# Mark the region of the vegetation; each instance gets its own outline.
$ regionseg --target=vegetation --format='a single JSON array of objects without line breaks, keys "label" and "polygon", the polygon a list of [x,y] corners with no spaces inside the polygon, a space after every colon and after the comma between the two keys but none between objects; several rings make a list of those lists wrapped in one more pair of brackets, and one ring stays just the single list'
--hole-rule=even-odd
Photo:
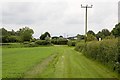
[{"label": "vegetation", "polygon": [[76,46],[75,50],[80,51],[78,52],[83,52],[84,55],[88,57],[98,61],[107,66],[112,70],[117,72],[120,73],[120,60],[118,60],[120,57],[119,58],[120,53],[118,52],[118,48],[119,46],[120,48],[120,44],[118,47],[118,40],[119,39],[107,39],[109,40],[105,40],[98,42],[99,41],[94,41],[86,43],[78,43]]},{"label": "vegetation", "polygon": [[103,29],[103,30],[98,32],[96,35],[97,38],[102,38],[102,39],[108,36],[110,36],[111,33],[110,32],[108,29]]},{"label": "vegetation", "polygon": [[118,24],[116,24],[114,29],[113,27],[113,29],[111,33],[116,37],[120,37],[120,23]]},{"label": "vegetation", "polygon": [[8,43],[13,42],[11,43],[15,42],[19,42],[30,41],[31,38],[32,40],[32,34],[35,32],[33,30],[27,27],[20,29],[19,30],[15,32],[14,30],[10,31],[8,31],[5,29],[4,28],[0,29],[0,32],[3,34],[0,36],[2,39],[2,41],[0,42],[6,43],[10,42]]},{"label": "vegetation", "polygon": [[23,28],[18,30],[20,31],[17,31],[18,35],[18,37],[19,35],[22,42],[26,41],[30,41],[31,38],[32,40],[32,34],[35,32],[33,30],[27,27]]},{"label": "vegetation", "polygon": [[51,45],[51,42],[48,40],[49,41],[45,40],[38,40],[34,42],[38,45]]},{"label": "vegetation", "polygon": [[85,57],[83,54],[79,53],[72,48],[74,47],[60,46],[53,46],[49,47],[43,47],[25,48],[3,48],[3,78],[23,78],[117,78],[117,77],[116,73],[112,72],[102,65],[91,60]]},{"label": "vegetation", "polygon": [[25,72],[29,70],[29,69],[33,67],[38,63],[40,62],[45,58],[49,56],[53,53],[54,47],[36,47],[34,48],[3,48],[2,51],[3,51],[2,58],[2,69],[3,75],[2,73],[3,78],[19,78],[23,76]]},{"label": "vegetation", "polygon": [[88,35],[91,34],[91,35],[95,36],[95,33],[91,30],[90,29],[87,33]]},{"label": "vegetation", "polygon": [[[65,38],[62,36],[58,36],[60,37],[55,36],[51,38],[51,36],[49,32],[45,32],[44,34],[40,35],[40,38],[38,39],[33,38],[34,31],[28,27],[26,27],[22,28],[17,31],[11,30],[13,31],[8,31],[4,28],[0,28],[0,33],[2,33],[2,35],[0,35],[0,41],[2,45],[3,66],[3,77],[13,78],[28,77],[37,77],[35,78],[42,77],[54,77],[67,78],[71,77],[72,78],[76,77],[83,78],[115,78],[116,76],[116,71],[120,76],[120,23],[116,24],[112,31],[110,31],[107,29],[103,29],[96,34],[91,30],[88,31],[86,37],[83,35],[78,34],[78,35],[73,37]],[[67,47],[62,45],[74,46],[75,46],[75,50],[76,50],[83,53],[83,54],[74,51],[73,47]],[[110,71],[103,66],[104,65],[108,67],[111,71]],[[101,39],[102,37],[102,41],[98,41],[100,37]],[[62,46],[50,46],[52,45],[60,45]],[[98,63],[102,63],[103,65],[102,65]],[[50,47],[45,47],[45,46],[49,46]],[[99,62],[94,62],[94,61],[98,61]],[[39,46],[43,45],[42,46],[42,47]],[[85,55],[86,57],[83,56]]]},{"label": "vegetation", "polygon": [[52,43],[56,45],[67,45],[68,40],[63,38],[58,38],[60,39],[52,39],[51,42]]},{"label": "vegetation", "polygon": [[75,46],[76,45],[76,41],[75,41],[69,40],[71,41],[68,41],[67,45],[70,46]]},{"label": "vegetation", "polygon": [[51,37],[49,33],[50,32],[46,32],[40,36],[41,41],[42,40],[46,40],[44,39],[49,38]]}]

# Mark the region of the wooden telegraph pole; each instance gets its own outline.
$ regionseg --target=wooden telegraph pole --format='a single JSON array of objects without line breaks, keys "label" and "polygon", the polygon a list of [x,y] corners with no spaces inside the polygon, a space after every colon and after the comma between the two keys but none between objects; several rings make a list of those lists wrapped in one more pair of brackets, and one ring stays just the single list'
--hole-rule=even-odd
[{"label": "wooden telegraph pole", "polygon": [[[85,18],[85,35],[87,39],[87,10],[88,8],[92,8],[93,5],[89,6],[88,5],[84,6],[81,4],[81,8],[85,8],[86,9]],[[86,43],[86,38],[85,41]]]}]

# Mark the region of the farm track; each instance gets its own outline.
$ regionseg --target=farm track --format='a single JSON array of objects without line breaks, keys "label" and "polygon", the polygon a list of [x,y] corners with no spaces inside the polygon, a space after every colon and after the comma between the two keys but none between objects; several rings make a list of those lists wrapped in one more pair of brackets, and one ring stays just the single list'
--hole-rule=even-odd
[{"label": "farm track", "polygon": [[76,52],[73,48],[71,48],[60,46],[55,46],[57,47],[55,51],[53,52],[56,53],[52,55],[45,59],[37,65],[27,72],[25,73],[24,77],[31,78],[31,77],[38,78],[42,77],[43,78],[116,78],[117,76],[118,75],[108,70],[107,68],[100,64],[89,59],[88,59],[81,53]]}]

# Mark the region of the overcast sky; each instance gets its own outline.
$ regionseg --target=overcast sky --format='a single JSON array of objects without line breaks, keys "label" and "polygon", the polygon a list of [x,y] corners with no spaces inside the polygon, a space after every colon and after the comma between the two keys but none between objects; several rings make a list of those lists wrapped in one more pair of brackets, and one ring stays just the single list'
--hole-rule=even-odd
[{"label": "overcast sky", "polygon": [[67,35],[69,36],[73,36],[79,34],[84,34],[85,18],[85,9],[83,8],[81,8],[81,4],[86,5],[86,4],[91,5],[92,3],[93,7],[94,8],[89,8],[88,11],[88,30],[92,30],[96,33],[101,30],[105,28],[109,29],[111,31],[118,22],[118,1],[120,0],[32,0],[27,0],[23,2],[23,0],[19,1],[9,1],[9,2],[5,0],[4,2],[3,0],[0,6],[1,14],[2,18],[0,19],[1,25],[1,27],[3,27],[7,29],[7,30],[11,30],[14,29],[15,31],[19,29],[20,28],[27,26],[33,29],[34,30],[34,34],[33,36],[37,38],[43,33],[47,31],[53,36],[55,36],[62,35],[66,37]]}]

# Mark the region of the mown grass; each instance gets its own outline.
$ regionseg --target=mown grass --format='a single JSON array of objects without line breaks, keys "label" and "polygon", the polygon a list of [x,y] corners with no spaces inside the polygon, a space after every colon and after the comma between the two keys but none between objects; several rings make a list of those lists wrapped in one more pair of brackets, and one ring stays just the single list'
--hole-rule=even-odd
[{"label": "mown grass", "polygon": [[33,48],[3,48],[2,51],[2,77],[5,78],[5,77],[12,78],[18,78],[23,76],[25,72],[37,64],[45,58],[54,53],[54,51],[52,51],[56,48],[52,47],[35,47]]},{"label": "mown grass", "polygon": [[[43,47],[25,48],[3,48],[3,62],[2,60],[3,66],[3,78],[7,77],[10,78],[18,78],[22,77],[29,78],[114,78],[118,75],[108,69],[104,66],[87,58],[82,54],[76,51],[75,51],[73,47],[61,46],[52,46],[50,47]],[[55,54],[56,54],[55,56],[51,57],[51,56]],[[32,77],[31,75],[32,73]]]},{"label": "mown grass", "polygon": [[70,47],[69,48],[64,46],[65,47],[60,47],[59,45],[57,52],[58,50],[58,55],[43,72],[44,73],[38,74],[37,78],[38,77],[47,78],[116,78],[118,77],[117,74],[111,71],[104,66],[99,63],[93,61],[85,57],[82,53],[77,53],[79,52],[74,51],[74,49]]}]

